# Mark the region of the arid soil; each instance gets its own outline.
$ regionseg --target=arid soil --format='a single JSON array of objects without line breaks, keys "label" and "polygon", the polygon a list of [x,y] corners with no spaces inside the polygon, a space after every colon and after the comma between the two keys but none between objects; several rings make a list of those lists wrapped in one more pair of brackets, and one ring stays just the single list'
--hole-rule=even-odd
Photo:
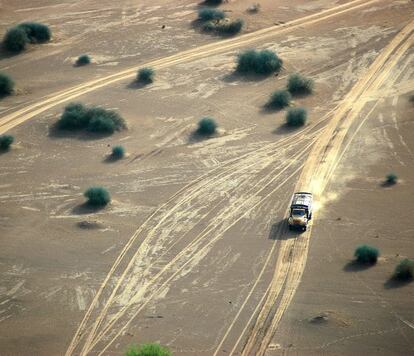
[{"label": "arid soil", "polygon": [[[11,151],[0,154],[0,353],[7,355],[122,355],[130,343],[158,342],[170,348],[174,355],[317,355],[407,355],[414,352],[413,283],[396,283],[389,278],[400,259],[414,256],[413,230],[410,226],[414,149],[413,104],[414,6],[412,1],[361,0],[347,1],[263,0],[258,14],[246,12],[252,1],[229,1],[220,6],[232,18],[243,18],[246,26],[240,35],[227,39],[200,33],[194,25],[199,3],[188,1],[81,1],[73,2],[2,0],[0,8],[0,34],[16,23],[33,19],[49,24],[54,34],[51,43],[34,46],[16,57],[0,52],[0,70],[15,78],[17,93],[0,101],[0,134],[7,132],[17,139]],[[129,129],[107,137],[58,133],[52,128],[67,103],[74,101],[115,109],[127,120]],[[315,93],[294,99],[294,105],[308,108],[309,122],[295,131],[284,127],[285,112],[267,111],[263,106],[272,91],[285,87],[288,74],[299,72],[315,80]],[[242,78],[234,72],[236,56],[244,48],[274,49],[285,62],[281,74],[265,78]],[[317,207],[311,229],[302,234],[287,231],[286,214],[292,192],[304,189],[314,192]],[[105,185],[114,199],[107,208],[94,212],[84,206],[83,191],[91,185]],[[382,252],[377,265],[360,269],[352,263],[354,248],[366,242]],[[203,140],[193,134],[199,118],[210,115],[220,124],[217,136]],[[143,88],[132,85],[137,68],[148,63],[156,70],[155,82]],[[113,145],[123,144],[128,157],[115,162],[106,159]],[[94,63],[84,67],[73,67],[74,60],[82,53],[90,54]],[[395,186],[384,186],[384,177],[392,171],[400,178]]]}]

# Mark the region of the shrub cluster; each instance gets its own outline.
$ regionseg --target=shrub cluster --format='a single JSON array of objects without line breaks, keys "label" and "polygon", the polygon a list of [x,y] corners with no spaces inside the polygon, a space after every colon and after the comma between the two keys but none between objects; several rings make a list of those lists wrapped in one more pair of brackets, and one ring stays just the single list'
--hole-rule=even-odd
[{"label": "shrub cluster", "polygon": [[125,155],[125,150],[123,146],[119,145],[112,147],[112,152],[111,156],[115,159],[120,159],[124,157]]},{"label": "shrub cluster", "polygon": [[398,279],[399,280],[410,280],[414,278],[414,260],[410,259],[403,259],[397,266],[394,273],[394,278]]},{"label": "shrub cluster", "polygon": [[243,74],[251,74],[268,75],[274,72],[278,72],[282,67],[283,62],[275,53],[269,50],[255,51],[257,50],[247,50],[238,55],[238,61],[236,71]]},{"label": "shrub cluster", "polygon": [[389,173],[386,177],[386,181],[385,179],[386,184],[391,185],[393,185],[397,183],[398,179],[397,175],[396,175],[393,173]]},{"label": "shrub cluster", "polygon": [[302,126],[306,123],[307,117],[307,112],[305,108],[299,107],[297,108],[291,108],[287,111],[286,118],[286,122],[288,126],[293,127],[297,127]]},{"label": "shrub cluster", "polygon": [[277,90],[272,93],[267,103],[266,102],[266,107],[270,109],[282,109],[289,106],[290,104],[291,98],[291,94],[286,90]]},{"label": "shrub cluster", "polygon": [[15,84],[13,80],[7,75],[3,73],[0,73],[0,97],[6,96],[12,94],[14,87]]},{"label": "shrub cluster", "polygon": [[379,250],[374,247],[366,245],[362,245],[358,247],[357,247],[354,254],[355,257],[357,262],[363,264],[375,264],[377,261],[379,254]]},{"label": "shrub cluster", "polygon": [[225,15],[223,11],[215,9],[207,8],[201,8],[198,12],[198,20],[203,22],[217,20],[221,20],[225,18]]},{"label": "shrub cluster", "polygon": [[217,125],[214,119],[208,117],[204,117],[199,121],[198,126],[197,133],[201,135],[206,136],[212,135],[216,132],[217,126]]},{"label": "shrub cluster", "polygon": [[0,138],[0,150],[8,150],[13,142],[14,142],[14,137],[10,135],[1,135]]},{"label": "shrub cluster", "polygon": [[142,68],[138,70],[136,81],[137,79],[137,82],[145,84],[149,84],[153,82],[154,80],[154,75],[155,73],[153,69],[151,68],[145,67],[147,68]]},{"label": "shrub cluster", "polygon": [[48,26],[40,23],[34,22],[24,22],[8,30],[5,35],[3,39],[3,44],[5,48],[11,52],[18,53],[24,50],[28,43],[45,43],[51,39],[51,32]]},{"label": "shrub cluster", "polygon": [[113,134],[113,132],[118,131],[126,127],[124,119],[119,114],[114,111],[105,109],[100,107],[88,107],[78,103],[71,103],[66,106],[62,115],[57,124],[57,128],[64,130],[80,130],[84,129],[90,132]]},{"label": "shrub cluster", "polygon": [[78,57],[75,64],[77,65],[75,66],[81,66],[86,65],[91,63],[91,59],[89,55],[85,54],[83,54]]},{"label": "shrub cluster", "polygon": [[244,24],[243,20],[242,19],[230,20],[226,19],[222,21],[220,21],[215,25],[214,30],[218,33],[222,35],[234,35],[240,32]]},{"label": "shrub cluster", "polygon": [[290,93],[294,95],[301,95],[308,94],[312,93],[314,85],[313,79],[307,78],[297,73],[294,74],[291,74],[288,79],[288,82],[287,87]]},{"label": "shrub cluster", "polygon": [[130,346],[128,350],[126,351],[125,356],[172,356],[172,354],[167,348],[163,347],[158,344],[143,344],[138,346],[134,345]]},{"label": "shrub cluster", "polygon": [[107,205],[111,200],[109,192],[104,188],[102,187],[97,186],[95,187],[91,187],[86,190],[84,194],[85,198],[87,198],[87,204],[91,206],[98,207],[102,207]]}]

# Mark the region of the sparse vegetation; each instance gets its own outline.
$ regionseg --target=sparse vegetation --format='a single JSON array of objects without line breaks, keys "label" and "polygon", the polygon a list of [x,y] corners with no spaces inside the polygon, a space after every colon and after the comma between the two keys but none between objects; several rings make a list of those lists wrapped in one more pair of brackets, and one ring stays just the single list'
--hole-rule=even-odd
[{"label": "sparse vegetation", "polygon": [[126,127],[124,119],[119,114],[114,111],[105,109],[100,107],[87,107],[79,103],[71,103],[66,106],[62,115],[57,124],[57,128],[64,130],[86,130],[90,132],[110,134],[116,131],[118,131]]},{"label": "sparse vegetation", "polygon": [[140,68],[137,74],[137,82],[145,84],[149,84],[153,82],[155,73],[153,69],[151,68],[146,67],[146,68]]},{"label": "sparse vegetation", "polygon": [[18,53],[24,50],[28,43],[43,43],[48,42],[51,38],[51,32],[48,26],[40,23],[34,22],[25,22],[13,27],[7,31],[3,39],[3,44],[6,49],[11,52]]},{"label": "sparse vegetation", "polygon": [[87,204],[94,207],[102,207],[107,205],[111,200],[109,192],[104,188],[102,187],[97,186],[95,187],[91,187],[86,190],[84,194],[85,198],[87,198]]},{"label": "sparse vegetation", "polygon": [[23,28],[17,27],[13,27],[8,30],[4,36],[3,41],[3,45],[5,49],[11,52],[16,53],[22,52],[26,47],[29,40],[26,33]]},{"label": "sparse vegetation", "polygon": [[81,66],[86,65],[91,63],[91,59],[89,55],[85,54],[83,54],[78,57],[75,64],[77,65],[75,66]]},{"label": "sparse vegetation", "polygon": [[125,356],[172,356],[172,354],[167,348],[163,347],[158,344],[143,344],[138,346],[134,345],[130,346],[128,350],[126,351]]},{"label": "sparse vegetation", "polygon": [[362,245],[358,247],[357,247],[355,251],[354,256],[356,257],[356,261],[361,264],[375,264],[377,261],[379,255],[379,251],[377,248],[370,246],[366,245]]},{"label": "sparse vegetation", "polygon": [[314,83],[312,79],[308,78],[305,77],[297,73],[293,74],[291,74],[288,79],[288,82],[287,87],[289,91],[292,95],[301,95],[308,94],[312,93],[314,87]]},{"label": "sparse vegetation", "polygon": [[123,146],[119,145],[112,147],[112,152],[111,156],[115,159],[120,159],[124,157],[125,155],[125,150]]},{"label": "sparse vegetation", "polygon": [[1,73],[0,74],[0,98],[4,96],[5,96],[9,95],[13,93],[15,83],[14,82],[7,74]]},{"label": "sparse vegetation", "polygon": [[414,278],[414,260],[406,258],[407,259],[402,260],[396,267],[393,277],[398,280],[406,281]]},{"label": "sparse vegetation", "polygon": [[221,20],[225,18],[225,14],[223,11],[215,9],[209,8],[201,8],[198,12],[198,19],[203,22],[217,20]]},{"label": "sparse vegetation", "polygon": [[290,105],[291,98],[291,94],[286,90],[277,90],[272,93],[267,103],[266,102],[266,107],[270,109],[282,109]]},{"label": "sparse vegetation", "polygon": [[280,71],[283,63],[281,59],[273,52],[269,50],[255,51],[257,50],[247,50],[238,55],[237,72],[244,74],[251,74],[268,75],[272,73]]},{"label": "sparse vegetation", "polygon": [[208,117],[204,117],[199,121],[198,126],[197,133],[201,135],[206,136],[212,135],[216,132],[217,126],[217,125],[214,119]]},{"label": "sparse vegetation", "polygon": [[292,108],[288,109],[286,116],[286,122],[288,126],[293,127],[297,127],[302,126],[306,123],[307,117],[307,112],[305,108],[300,107],[298,108]]},{"label": "sparse vegetation", "polygon": [[2,150],[4,151],[9,149],[11,145],[14,141],[14,137],[10,135],[1,135],[0,138],[0,150]]},{"label": "sparse vegetation", "polygon": [[393,185],[397,183],[398,179],[397,175],[393,173],[388,173],[390,174],[387,174],[385,182],[388,185]]}]

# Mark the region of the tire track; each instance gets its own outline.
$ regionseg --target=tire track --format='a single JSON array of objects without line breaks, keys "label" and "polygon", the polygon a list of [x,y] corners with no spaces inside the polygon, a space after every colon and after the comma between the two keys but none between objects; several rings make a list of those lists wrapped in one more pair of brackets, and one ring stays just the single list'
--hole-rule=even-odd
[{"label": "tire track", "polygon": [[[368,100],[363,94],[367,92],[378,90],[389,76],[391,71],[414,42],[414,20],[400,31],[380,54],[371,66],[363,78],[353,87],[317,142],[310,153],[295,190],[308,190],[313,192],[316,199],[320,198],[341,158],[364,122],[369,116],[364,119],[356,129],[341,153],[341,149],[345,139],[359,113],[361,112]],[[258,316],[251,333],[243,349],[242,355],[264,355],[284,313],[290,304],[298,286],[305,267],[312,228],[311,225],[309,231],[293,242],[282,240],[286,247],[281,249],[277,260],[281,260],[291,257],[291,261],[283,271],[280,266],[276,266],[275,273],[268,296],[263,307]],[[272,307],[275,303],[282,289],[280,275],[286,275],[286,282],[276,310],[272,311]]]},{"label": "tire track", "polygon": [[[218,54],[245,46],[270,38],[276,35],[314,24],[342,14],[362,8],[374,3],[385,0],[354,0],[345,4],[339,5],[327,10],[291,21],[276,27],[272,27],[260,30],[231,39],[224,40],[188,50],[160,59],[150,61],[139,66],[140,67],[150,66],[157,70],[199,59],[201,59],[214,54]],[[49,98],[23,108],[3,117],[0,123],[0,135],[39,114],[58,105],[75,99],[80,96],[120,81],[133,78],[136,74],[137,67],[133,67],[116,73],[75,86],[67,90],[62,91],[55,95]]]}]

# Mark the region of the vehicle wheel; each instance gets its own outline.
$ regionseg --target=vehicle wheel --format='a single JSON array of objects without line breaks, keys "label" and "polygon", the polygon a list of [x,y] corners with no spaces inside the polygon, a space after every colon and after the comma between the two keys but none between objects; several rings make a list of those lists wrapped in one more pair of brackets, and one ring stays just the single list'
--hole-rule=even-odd
[{"label": "vehicle wheel", "polygon": [[313,219],[312,218],[312,212],[309,217],[309,220]]},{"label": "vehicle wheel", "polygon": [[303,228],[302,226],[302,231],[306,231],[307,229],[307,227],[305,225]]}]

